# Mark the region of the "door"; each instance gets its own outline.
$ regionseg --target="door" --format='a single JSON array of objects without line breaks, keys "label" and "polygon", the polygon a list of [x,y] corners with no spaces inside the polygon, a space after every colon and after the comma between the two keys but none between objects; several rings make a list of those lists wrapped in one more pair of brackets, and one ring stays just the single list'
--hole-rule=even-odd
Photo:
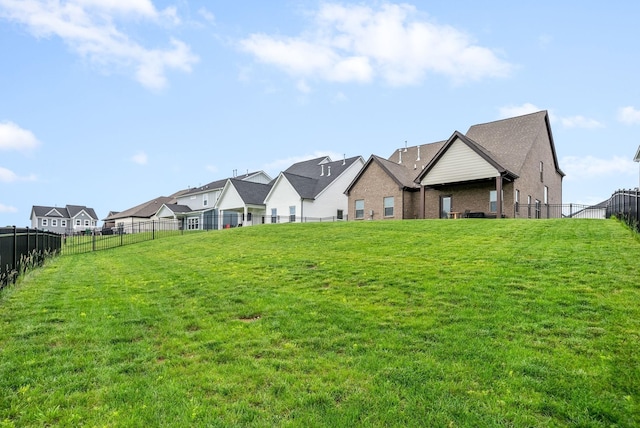
[{"label": "door", "polygon": [[445,219],[449,217],[449,213],[451,212],[452,202],[452,197],[450,196],[441,196],[440,201],[440,218],[444,218]]}]

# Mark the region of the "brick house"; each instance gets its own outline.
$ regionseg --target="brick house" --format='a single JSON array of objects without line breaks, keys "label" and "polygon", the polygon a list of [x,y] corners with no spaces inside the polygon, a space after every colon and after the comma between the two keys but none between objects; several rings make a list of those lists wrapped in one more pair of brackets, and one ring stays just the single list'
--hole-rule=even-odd
[{"label": "brick house", "polygon": [[445,141],[396,150],[387,160],[373,155],[346,190],[349,200],[349,216],[353,219],[395,219],[465,217],[540,217],[541,210],[546,206],[562,203],[562,179],[564,174],[559,167],[547,111],[471,126],[465,135],[456,131]]}]

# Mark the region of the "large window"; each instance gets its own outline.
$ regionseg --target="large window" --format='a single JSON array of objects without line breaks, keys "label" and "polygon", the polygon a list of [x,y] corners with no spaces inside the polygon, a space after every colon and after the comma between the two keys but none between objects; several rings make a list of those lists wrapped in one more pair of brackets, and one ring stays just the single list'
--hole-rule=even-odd
[{"label": "large window", "polygon": [[187,229],[190,230],[198,230],[199,228],[199,217],[191,217],[187,219]]},{"label": "large window", "polygon": [[296,206],[290,206],[289,209],[289,221],[291,222],[295,222],[296,220]]},{"label": "large window", "polygon": [[489,204],[489,211],[492,212],[497,212],[497,192],[496,190],[492,190],[490,191]]},{"label": "large window", "polygon": [[528,195],[527,198],[527,217],[530,218],[531,218],[531,203],[532,199],[530,195]]},{"label": "large window", "polygon": [[518,189],[516,189],[515,192],[515,213],[519,213],[519,206],[520,200],[519,202],[520,197],[520,193]]},{"label": "large window", "polygon": [[545,205],[549,203],[548,200],[548,187],[546,186],[544,186],[544,198],[543,200]]},{"label": "large window", "polygon": [[540,201],[536,199],[535,202],[535,218],[537,219],[541,218],[541,205]]},{"label": "large window", "polygon": [[277,223],[277,208],[272,208],[271,211],[271,223]]},{"label": "large window", "polygon": [[343,218],[343,210],[339,209],[337,211],[337,218],[338,220],[342,220]]},{"label": "large window", "polygon": [[355,218],[358,219],[363,219],[364,217],[364,200],[356,200],[355,203]]}]

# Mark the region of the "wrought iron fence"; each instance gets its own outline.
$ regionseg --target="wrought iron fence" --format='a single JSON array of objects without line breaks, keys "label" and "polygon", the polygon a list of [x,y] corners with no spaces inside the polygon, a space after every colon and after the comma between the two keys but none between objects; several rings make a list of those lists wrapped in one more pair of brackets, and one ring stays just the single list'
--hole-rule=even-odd
[{"label": "wrought iron fence", "polygon": [[60,252],[62,241],[62,236],[57,233],[27,228],[7,227],[9,228],[0,228],[0,289],[15,281],[20,274],[33,267],[42,265],[46,258],[57,254]]},{"label": "wrought iron fence", "polygon": [[624,221],[633,229],[640,234],[640,189],[636,188],[631,190],[619,190],[613,193],[607,205],[607,217],[614,216]]},{"label": "wrought iron fence", "polygon": [[72,254],[76,254],[113,248],[160,238],[168,236],[172,236],[185,233],[180,220],[171,220],[157,220],[131,223],[127,224],[118,224],[117,226],[100,230],[95,230],[91,233],[79,234],[64,236],[61,251],[63,255]]}]

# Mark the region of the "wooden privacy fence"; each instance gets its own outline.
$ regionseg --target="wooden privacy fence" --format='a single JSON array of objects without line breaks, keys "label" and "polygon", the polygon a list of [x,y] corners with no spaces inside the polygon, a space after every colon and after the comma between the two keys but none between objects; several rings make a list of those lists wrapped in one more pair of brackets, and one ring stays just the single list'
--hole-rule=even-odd
[{"label": "wooden privacy fence", "polygon": [[56,233],[27,228],[19,228],[15,227],[0,228],[0,289],[4,288],[7,284],[14,282],[18,276],[33,267],[41,265],[46,258],[59,253],[61,249],[62,241],[62,236]]}]

